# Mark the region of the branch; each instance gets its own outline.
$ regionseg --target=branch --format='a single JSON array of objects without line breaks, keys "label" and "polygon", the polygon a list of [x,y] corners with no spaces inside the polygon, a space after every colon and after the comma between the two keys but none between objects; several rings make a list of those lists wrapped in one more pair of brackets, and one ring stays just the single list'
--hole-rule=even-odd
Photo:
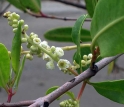
[{"label": "branch", "polygon": [[60,96],[75,86],[78,85],[78,84],[86,79],[87,79],[95,75],[96,75],[97,71],[98,72],[104,67],[117,58],[123,54],[119,54],[119,55],[113,57],[109,57],[105,58],[100,61],[96,63],[96,68],[98,69],[94,70],[91,70],[90,68],[86,70],[82,73],[79,75],[75,77],[71,80],[67,82],[56,90],[48,95],[47,95],[43,97],[38,98],[37,100],[31,101],[27,102],[29,101],[25,101],[16,103],[0,103],[0,107],[15,107],[16,104],[16,107],[19,106],[17,107],[24,105],[22,106],[26,105],[25,106],[31,105],[28,107],[48,107],[50,103],[51,103],[55,100]]},{"label": "branch", "polygon": [[[26,11],[27,13],[37,18],[41,18],[52,19],[60,20],[69,21],[76,21],[77,19],[76,18],[62,17],[55,16],[51,15],[47,15],[42,12],[38,13],[32,13],[31,11],[27,10]],[[88,22],[92,20],[91,18],[88,18],[84,21],[88,21]]]},{"label": "branch", "polygon": [[59,2],[69,5],[74,6],[78,8],[85,9],[86,11],[86,6],[82,4],[77,3],[73,3],[71,0],[71,2],[63,0],[52,0],[55,1]]}]

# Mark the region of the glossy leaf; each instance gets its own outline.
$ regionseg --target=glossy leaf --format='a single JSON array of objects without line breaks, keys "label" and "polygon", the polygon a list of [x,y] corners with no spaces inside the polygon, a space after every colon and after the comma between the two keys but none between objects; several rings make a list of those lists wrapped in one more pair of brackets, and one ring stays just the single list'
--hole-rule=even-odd
[{"label": "glossy leaf", "polygon": [[21,10],[25,11],[25,8],[21,5],[19,0],[7,0],[9,3],[13,5],[17,8]]},{"label": "glossy leaf", "polygon": [[[72,42],[72,38],[71,34],[72,30],[72,27],[65,27],[61,28],[57,28],[47,31],[44,35],[45,38],[49,40],[63,42]],[[87,42],[91,41],[90,31],[89,33],[89,31],[85,29],[81,29],[81,31],[80,38],[82,42]]]},{"label": "glossy leaf", "polygon": [[97,3],[97,0],[85,0],[85,2],[88,13],[92,19],[94,13],[95,7]]},{"label": "glossy leaf", "polygon": [[80,46],[80,37],[82,26],[84,22],[87,17],[87,15],[83,15],[79,17],[75,23],[72,29],[72,39],[74,43],[78,46]]},{"label": "glossy leaf", "polygon": [[[46,91],[46,95],[50,94],[51,93],[60,87],[58,86],[54,86],[50,88]],[[64,94],[67,94],[71,99],[75,99],[75,97],[73,93],[74,92],[68,91]],[[59,96],[59,98],[60,98],[60,97]]]},{"label": "glossy leaf", "polygon": [[19,0],[22,6],[26,8],[24,9],[28,9],[33,12],[40,12],[41,6],[41,0]]},{"label": "glossy leaf", "polygon": [[0,87],[3,87],[3,89],[8,82],[9,82],[10,70],[10,58],[8,54],[8,51],[4,45],[0,43]]},{"label": "glossy leaf", "polygon": [[93,40],[92,41],[92,52],[94,49],[96,44],[97,45],[98,45],[100,49],[101,56],[104,57],[113,56],[124,52],[124,29],[123,31],[124,23],[124,8],[123,10],[124,4],[124,0],[119,0],[119,3],[118,0],[114,0],[114,3],[113,0],[99,0],[99,2],[97,4],[92,21],[91,28],[91,35]]},{"label": "glossy leaf", "polygon": [[[75,23],[73,28],[72,29],[72,38],[73,42],[77,45],[77,51],[75,55],[75,58],[78,59],[79,63],[78,61],[77,64],[78,62],[81,67],[81,59],[80,46],[80,37],[82,26],[84,22],[88,15],[83,15],[79,17]],[[78,73],[82,72],[82,70],[80,66],[80,71]]]},{"label": "glossy leaf", "polygon": [[21,77],[24,66],[26,58],[26,56],[24,56],[22,60],[22,63],[19,70],[18,75],[17,73],[16,79],[14,85],[15,90],[17,90],[20,79],[20,77]]},{"label": "glossy leaf", "polygon": [[123,87],[124,83],[124,80],[117,80],[113,81],[108,81],[96,83],[90,83],[95,89],[98,93],[107,98],[111,100],[119,103],[124,104],[124,85]]},{"label": "glossy leaf", "polygon": [[16,75],[19,70],[20,62],[20,58],[21,44],[21,25],[19,24],[17,32],[16,32],[12,42],[11,55],[11,60],[13,69],[15,73]]}]

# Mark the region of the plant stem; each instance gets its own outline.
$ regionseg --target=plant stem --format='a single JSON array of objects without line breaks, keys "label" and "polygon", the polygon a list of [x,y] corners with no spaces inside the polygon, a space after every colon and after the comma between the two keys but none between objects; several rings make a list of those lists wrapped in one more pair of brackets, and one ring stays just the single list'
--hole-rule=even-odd
[{"label": "plant stem", "polygon": [[12,92],[12,88],[11,88],[7,91],[9,91],[8,95],[8,99],[7,102],[10,103],[12,98],[12,97],[15,93]]},{"label": "plant stem", "polygon": [[77,98],[78,102],[79,101],[84,91],[85,87],[87,83],[88,82],[84,81],[81,88]]},{"label": "plant stem", "polygon": [[[41,14],[37,13],[32,13],[32,12],[27,10],[26,12],[31,15],[37,18],[41,18],[52,19],[62,20],[67,21],[76,21],[78,19],[74,18],[60,17],[51,15],[47,15],[42,12],[39,13]],[[93,19],[88,18],[84,21],[91,21]]]},{"label": "plant stem", "polygon": [[[77,49],[77,45],[73,45],[75,46],[69,46],[61,47],[62,49],[67,51],[75,49]],[[90,44],[80,44],[80,47],[90,47],[92,45]]]},{"label": "plant stem", "polygon": [[30,53],[30,51],[22,51],[21,54],[26,54]]},{"label": "plant stem", "polygon": [[78,73],[71,69],[72,68],[67,68],[70,72],[76,76],[78,76]]}]

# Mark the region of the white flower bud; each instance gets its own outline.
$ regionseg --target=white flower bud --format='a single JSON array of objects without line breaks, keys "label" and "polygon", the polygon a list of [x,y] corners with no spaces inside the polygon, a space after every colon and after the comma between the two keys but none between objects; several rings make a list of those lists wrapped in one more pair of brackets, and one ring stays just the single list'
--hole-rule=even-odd
[{"label": "white flower bud", "polygon": [[76,101],[73,102],[75,106],[79,103]]},{"label": "white flower bud", "polygon": [[56,46],[51,46],[51,52],[54,52],[56,48],[54,47]]},{"label": "white flower bud", "polygon": [[28,53],[27,55],[26,53],[26,58],[30,60],[34,59],[33,58],[33,56],[32,55]]},{"label": "white flower bud", "polygon": [[41,47],[46,49],[50,47],[49,46],[47,42],[45,41],[41,42],[40,45]]},{"label": "white flower bud", "polygon": [[52,59],[50,56],[45,53],[44,52],[43,59],[43,60],[47,61],[51,61]]},{"label": "white flower bud", "polygon": [[8,12],[4,13],[3,16],[4,17],[9,17],[11,13],[9,10]]},{"label": "white flower bud", "polygon": [[14,12],[10,14],[13,16],[11,17],[15,18],[17,14]]},{"label": "white flower bud", "polygon": [[10,17],[7,18],[9,22],[10,21],[13,19]]},{"label": "white flower bud", "polygon": [[14,28],[13,31],[15,34],[17,30],[17,28]]},{"label": "white flower bud", "polygon": [[59,106],[60,104],[60,107],[65,107],[65,102],[60,102]]},{"label": "white flower bud", "polygon": [[12,26],[13,28],[17,28],[18,26],[18,24],[13,24]]},{"label": "white flower bud", "polygon": [[32,32],[31,31],[30,36],[34,35],[34,32]]},{"label": "white flower bud", "polygon": [[54,51],[55,55],[59,56],[57,57],[62,57],[64,54],[64,50],[63,52],[62,48],[58,47],[56,47],[55,52]]},{"label": "white flower bud", "polygon": [[86,66],[86,61],[85,60],[81,60],[81,62],[82,66]]},{"label": "white flower bud", "polygon": [[28,25],[26,25],[28,24],[24,25],[24,30],[27,31],[28,29]]},{"label": "white flower bud", "polygon": [[24,24],[24,20],[20,19],[22,20],[19,20],[19,22],[22,26]]},{"label": "white flower bud", "polygon": [[20,17],[21,16],[17,14],[13,17],[16,17],[14,18],[18,20]]},{"label": "white flower bud", "polygon": [[92,54],[89,54],[88,57],[88,59],[92,59]]},{"label": "white flower bud", "polygon": [[86,55],[84,55],[83,58],[85,61],[87,60],[88,56]]},{"label": "white flower bud", "polygon": [[33,51],[34,52],[38,50],[39,49],[35,46],[33,44],[30,48],[32,52]]},{"label": "white flower bud", "polygon": [[39,38],[34,38],[33,41],[34,44],[37,45],[41,43],[41,39]]},{"label": "white flower bud", "polygon": [[34,34],[30,35],[30,37],[31,39],[38,38],[38,35],[37,34]]},{"label": "white flower bud", "polygon": [[27,41],[27,38],[21,38],[21,42],[24,43],[28,42]]},{"label": "white flower bud", "polygon": [[18,20],[16,19],[14,19],[13,22],[14,24],[18,24]]},{"label": "white flower bud", "polygon": [[46,68],[49,69],[54,69],[54,62],[52,61],[50,61],[46,63]]},{"label": "white flower bud", "polygon": [[60,70],[65,70],[71,66],[71,64],[68,60],[64,59],[60,59],[57,64],[57,66],[58,66]]}]

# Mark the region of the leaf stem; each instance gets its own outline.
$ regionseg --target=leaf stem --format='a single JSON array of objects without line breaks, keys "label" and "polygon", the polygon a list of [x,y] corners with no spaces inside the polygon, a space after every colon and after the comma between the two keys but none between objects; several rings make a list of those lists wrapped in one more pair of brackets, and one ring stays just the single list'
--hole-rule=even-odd
[{"label": "leaf stem", "polygon": [[8,95],[8,99],[7,102],[10,103],[12,98],[12,97],[15,93],[12,92],[12,88],[11,88],[7,91],[9,91]]},{"label": "leaf stem", "polygon": [[78,102],[79,101],[83,93],[87,83],[88,82],[84,81],[81,88],[77,98]]}]

